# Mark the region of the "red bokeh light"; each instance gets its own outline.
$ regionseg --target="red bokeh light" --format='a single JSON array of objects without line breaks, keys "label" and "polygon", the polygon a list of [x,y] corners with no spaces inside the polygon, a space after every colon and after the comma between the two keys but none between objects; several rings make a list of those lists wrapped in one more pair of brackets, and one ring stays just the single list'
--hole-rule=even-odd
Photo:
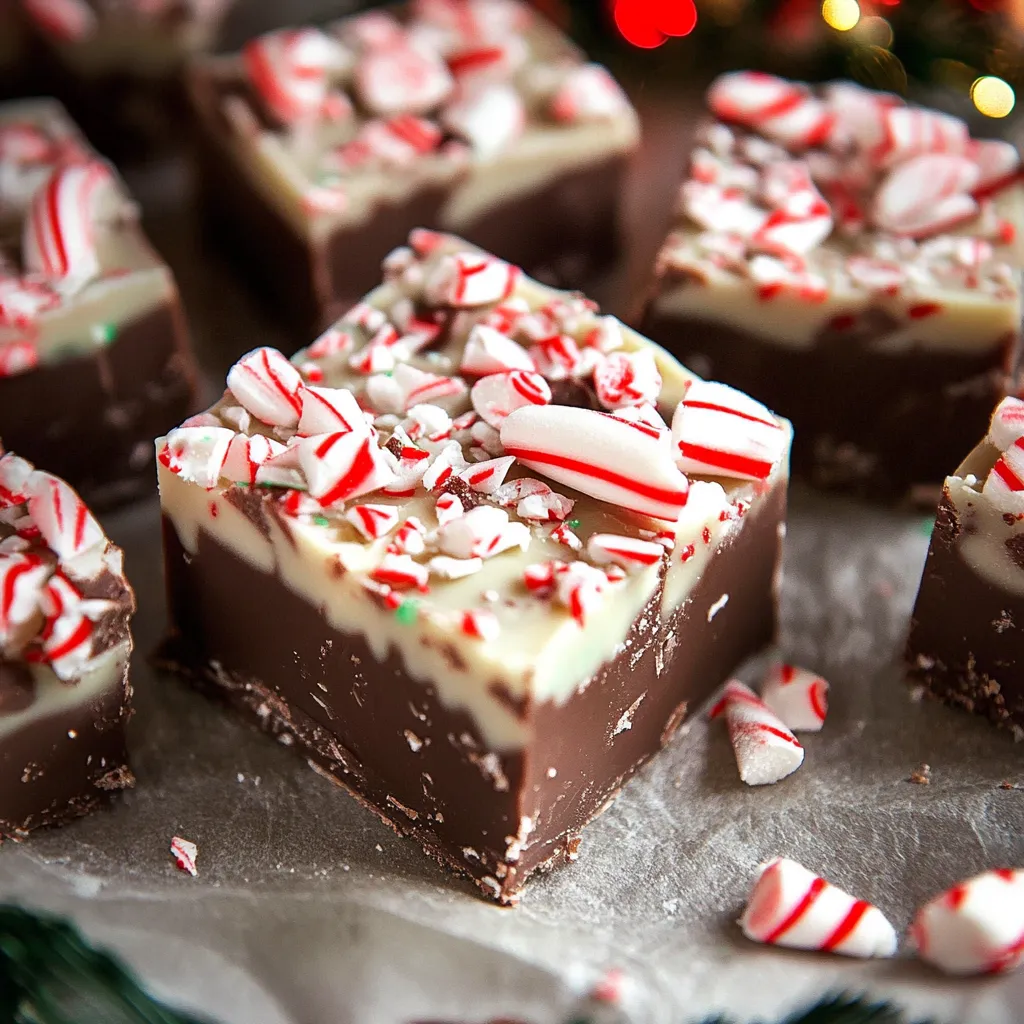
[{"label": "red bokeh light", "polygon": [[639,48],[655,48],[663,44],[669,36],[686,36],[695,28],[698,18],[695,0],[614,0],[613,17],[617,28],[626,41]]},{"label": "red bokeh light", "polygon": [[698,18],[696,6],[694,0],[660,0],[660,2],[650,2],[644,5],[652,9],[653,20],[657,27],[666,35],[676,37],[682,37],[690,34],[696,26]]}]

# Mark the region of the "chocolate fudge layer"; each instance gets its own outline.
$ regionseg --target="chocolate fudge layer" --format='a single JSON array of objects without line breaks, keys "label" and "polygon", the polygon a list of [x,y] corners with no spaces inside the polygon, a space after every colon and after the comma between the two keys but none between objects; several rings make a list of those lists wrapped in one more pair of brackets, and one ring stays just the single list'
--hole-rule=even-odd
[{"label": "chocolate fudge layer", "polygon": [[0,106],[0,435],[27,457],[66,477],[96,505],[121,499],[147,488],[152,470],[151,438],[188,413],[194,399],[194,376],[178,294],[170,272],[150,247],[139,226],[136,210],[113,171],[90,150],[58,104],[49,100],[31,100]]},{"label": "chocolate fudge layer", "polygon": [[1019,669],[1024,659],[1024,480],[1024,402],[1009,397],[998,406],[986,438],[946,481],[912,620],[906,655],[912,680],[924,686],[925,692],[950,704],[982,715],[1024,737],[1024,682]]},{"label": "chocolate fudge layer", "polygon": [[664,352],[578,296],[540,286],[513,267],[453,237],[418,230],[385,261],[385,282],[290,363],[272,349],[255,349],[232,368],[223,400],[157,442],[171,626],[164,658],[252,715],[270,732],[289,735],[309,761],[444,864],[471,877],[488,897],[510,904],[532,872],[577,857],[580,831],[742,659],[772,639],[780,541],[784,531],[789,425],[740,393],[699,379]]},{"label": "chocolate fudge layer", "polygon": [[199,126],[203,184],[213,224],[303,337],[331,322],[377,282],[380,261],[417,223],[454,231],[559,284],[578,287],[611,265],[617,254],[616,213],[624,166],[638,139],[637,116],[605,68],[588,63],[569,41],[519,0],[422,0],[332,23],[324,29],[287,29],[255,39],[239,55],[204,59],[193,68],[189,84]]},{"label": "chocolate fudge layer", "polygon": [[[642,329],[697,369],[749,392],[792,419],[796,428],[793,471],[817,484],[897,500],[921,487],[937,490],[948,468],[985,428],[990,410],[1014,382],[1019,357],[1021,193],[1018,154],[1007,142],[971,139],[963,121],[843,82],[812,88],[764,75],[742,72],[720,77],[708,92],[712,121],[701,130],[680,195],[675,223],[659,255]],[[924,414],[932,428],[924,434],[911,428]]]},{"label": "chocolate fudge layer", "polygon": [[65,482],[0,449],[0,838],[20,838],[36,827],[61,823],[89,811],[110,793],[134,784],[126,754],[124,728],[131,714],[128,664],[132,646],[129,620],[135,608],[133,592],[124,576],[121,551],[110,543],[77,494]]}]

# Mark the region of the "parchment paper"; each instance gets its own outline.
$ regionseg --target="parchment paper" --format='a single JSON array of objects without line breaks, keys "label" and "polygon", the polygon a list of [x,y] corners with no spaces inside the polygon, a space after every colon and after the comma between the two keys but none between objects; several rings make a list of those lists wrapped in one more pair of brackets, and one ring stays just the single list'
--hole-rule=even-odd
[{"label": "parchment paper", "polygon": [[[797,774],[773,787],[749,789],[739,781],[725,729],[700,715],[584,834],[579,863],[532,882],[517,910],[501,910],[480,900],[285,750],[174,680],[154,676],[144,659],[161,635],[163,612],[155,499],[105,518],[113,538],[124,546],[140,606],[134,674],[138,712],[131,731],[139,786],[104,812],[0,850],[0,896],[69,914],[94,938],[122,953],[158,993],[231,1024],[386,1024],[446,1015],[469,1022],[508,1013],[542,1024],[556,1019],[578,985],[604,966],[621,965],[637,983],[637,1022],[695,1021],[714,1009],[769,1018],[839,987],[891,997],[918,1015],[991,1024],[1024,1020],[1024,978],[948,981],[912,959],[868,963],[767,949],[745,942],[734,924],[758,862],[776,854],[790,855],[882,908],[902,930],[918,904],[962,877],[993,866],[1024,865],[1024,791],[1024,777],[1021,746],[972,716],[913,699],[895,666],[928,542],[926,516],[874,510],[795,489],[786,552],[782,646],[787,656],[824,673],[833,685],[824,733],[806,737],[807,760]],[[147,213],[152,236],[178,273],[211,389],[236,354],[281,336],[203,242],[189,207],[185,165],[172,161],[129,175]],[[656,243],[683,149],[673,106],[648,104],[648,137],[627,197],[634,258],[609,293],[619,311]],[[199,843],[198,879],[175,870],[167,846],[175,833]],[[922,762],[933,769],[930,786],[907,781]]]}]

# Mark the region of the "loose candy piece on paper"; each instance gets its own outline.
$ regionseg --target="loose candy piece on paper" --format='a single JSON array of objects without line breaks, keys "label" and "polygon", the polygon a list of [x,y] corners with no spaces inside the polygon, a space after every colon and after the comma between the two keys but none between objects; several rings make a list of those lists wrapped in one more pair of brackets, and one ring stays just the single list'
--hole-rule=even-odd
[{"label": "loose candy piece on paper", "polygon": [[897,948],[897,936],[891,924],[876,907],[845,892],[789,858],[775,858],[762,867],[739,923],[746,937],[756,942],[865,958],[894,956]]},{"label": "loose candy piece on paper", "polygon": [[198,848],[195,843],[175,835],[170,842],[170,851],[176,865],[180,870],[195,878],[198,874],[196,863],[198,852]]},{"label": "loose candy piece on paper", "polygon": [[827,715],[829,683],[820,676],[806,669],[785,663],[777,663],[770,668],[762,684],[761,699],[792,731],[820,731]]}]

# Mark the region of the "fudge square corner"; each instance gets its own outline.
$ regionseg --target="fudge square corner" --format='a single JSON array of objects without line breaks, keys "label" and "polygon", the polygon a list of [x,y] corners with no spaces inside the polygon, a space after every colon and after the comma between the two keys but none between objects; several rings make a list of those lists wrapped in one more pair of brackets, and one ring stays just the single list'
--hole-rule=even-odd
[{"label": "fudge square corner", "polygon": [[590,62],[562,33],[521,0],[412,0],[325,25],[285,29],[251,40],[240,53],[200,59],[190,71],[189,92],[198,130],[205,206],[227,246],[295,328],[302,344],[377,284],[379,261],[417,225],[451,231],[559,285],[583,288],[613,265],[619,253],[617,214],[624,170],[639,138],[638,116],[606,68]]},{"label": "fudge square corner", "polygon": [[773,640],[781,540],[784,534],[791,425],[736,389],[705,381],[579,294],[556,291],[453,236],[418,229],[383,262],[383,283],[291,361],[270,348],[255,349],[233,365],[222,400],[157,441],[171,623],[162,658],[300,749],[310,764],[495,900],[513,904],[530,874],[576,858],[581,830],[746,656]]}]

